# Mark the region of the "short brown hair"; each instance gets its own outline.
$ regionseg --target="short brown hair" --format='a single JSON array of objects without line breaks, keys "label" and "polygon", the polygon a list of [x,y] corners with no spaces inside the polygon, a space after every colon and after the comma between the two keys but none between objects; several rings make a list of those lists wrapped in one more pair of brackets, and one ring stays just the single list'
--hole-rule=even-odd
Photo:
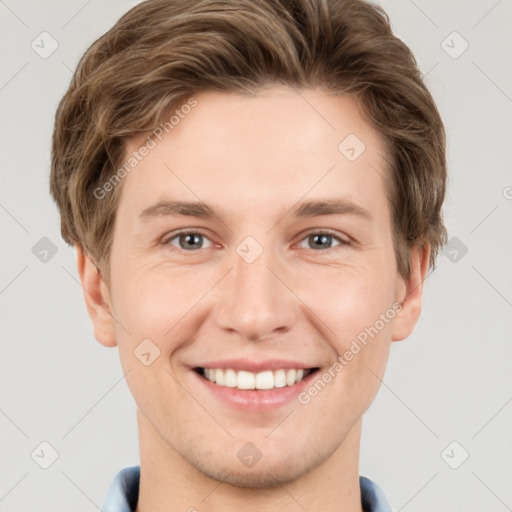
[{"label": "short brown hair", "polygon": [[387,191],[392,217],[395,256],[400,274],[406,278],[410,271],[410,247],[429,243],[431,249],[429,265],[434,269],[437,253],[447,239],[441,211],[446,185],[445,130],[433,98],[426,87],[411,50],[392,33],[388,16],[379,6],[360,0],[147,0],[132,8],[106,33],[92,44],[81,59],[68,89],[58,107],[53,135],[50,191],[60,210],[62,235],[67,243],[80,245],[107,275],[116,212],[121,185],[99,200],[93,191],[111,178],[122,161],[126,140],[145,133],[165,120],[171,111],[193,95],[205,91],[252,93],[267,84],[287,84],[298,88],[312,87],[356,97],[366,121],[377,130],[385,144],[388,163]]}]

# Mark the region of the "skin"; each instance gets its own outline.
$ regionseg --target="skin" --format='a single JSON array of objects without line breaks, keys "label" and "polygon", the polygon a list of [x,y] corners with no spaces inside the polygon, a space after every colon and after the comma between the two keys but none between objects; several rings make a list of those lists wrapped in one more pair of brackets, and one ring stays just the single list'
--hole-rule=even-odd
[{"label": "skin", "polygon": [[[390,211],[382,178],[386,173],[380,134],[363,121],[354,98],[330,95],[316,88],[300,91],[277,85],[262,89],[255,96],[209,92],[197,95],[198,105],[124,178],[114,231],[110,263],[111,281],[108,287],[91,260],[77,246],[78,268],[96,339],[105,346],[118,347],[122,367],[137,406],[142,478],[137,512],[180,510],[221,511],[294,511],[311,510],[361,512],[358,465],[362,416],[378,392],[392,342],[409,337],[421,311],[422,285],[428,266],[429,246],[412,249],[410,278],[404,279],[398,273],[393,249]],[[302,360],[325,371],[365,327],[371,326],[396,302],[402,303],[402,310],[305,406],[296,400],[276,410],[256,413],[238,411],[213,396],[188,366],[211,360],[244,357],[249,359],[286,358]],[[371,221],[352,214],[296,218],[289,212],[300,200],[345,198],[369,211]],[[203,201],[213,207],[218,216],[211,219],[166,215],[140,221],[139,213],[161,200]],[[341,141],[351,132],[365,142],[366,150],[352,163],[337,149]],[[250,265],[237,254],[236,247],[250,234],[263,247],[263,253]],[[132,352],[148,337],[161,350],[160,356],[149,366],[142,365]],[[250,441],[263,455],[251,469],[243,466],[236,452]],[[200,230],[199,246],[175,235],[178,229]],[[319,249],[309,236],[325,229],[335,232]],[[127,143],[126,155],[141,147],[140,137]]]}]

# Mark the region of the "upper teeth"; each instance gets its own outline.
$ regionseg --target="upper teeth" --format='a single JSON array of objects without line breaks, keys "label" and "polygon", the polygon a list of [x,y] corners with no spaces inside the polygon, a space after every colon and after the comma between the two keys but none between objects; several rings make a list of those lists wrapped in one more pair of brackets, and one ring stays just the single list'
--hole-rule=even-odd
[{"label": "upper teeth", "polygon": [[207,379],[221,386],[234,387],[241,389],[269,389],[290,386],[302,380],[304,376],[304,369],[280,369],[273,371],[269,370],[256,373],[245,371],[236,371],[232,369],[214,369],[204,368],[204,374]]}]

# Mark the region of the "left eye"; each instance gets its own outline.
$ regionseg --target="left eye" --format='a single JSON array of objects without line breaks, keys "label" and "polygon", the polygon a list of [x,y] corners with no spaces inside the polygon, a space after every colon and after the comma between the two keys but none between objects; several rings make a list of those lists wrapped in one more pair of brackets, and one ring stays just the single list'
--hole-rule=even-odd
[{"label": "left eye", "polygon": [[302,241],[310,242],[314,246],[312,247],[314,250],[323,249],[329,249],[333,247],[331,242],[333,239],[339,242],[338,245],[348,245],[348,243],[340,238],[329,232],[314,232],[308,234]]}]

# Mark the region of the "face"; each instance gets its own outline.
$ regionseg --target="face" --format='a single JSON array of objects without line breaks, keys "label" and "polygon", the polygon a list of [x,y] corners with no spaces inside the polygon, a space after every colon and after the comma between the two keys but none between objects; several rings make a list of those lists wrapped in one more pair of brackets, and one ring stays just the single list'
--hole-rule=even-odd
[{"label": "face", "polygon": [[[398,275],[393,248],[390,211],[385,192],[383,146],[380,136],[364,122],[354,100],[313,89],[298,92],[274,85],[253,96],[208,92],[196,96],[197,104],[137,165],[123,180],[110,260],[111,281],[108,289],[84,259],[79,267],[85,286],[97,290],[87,300],[98,341],[109,346],[117,345],[126,379],[138,407],[140,426],[156,447],[178,455],[202,474],[238,485],[268,487],[300,478],[339,452],[376,394],[385,367],[391,342],[408,336],[419,315],[421,282],[425,269],[425,254],[413,253],[411,280],[404,280]],[[126,149],[127,159],[146,139],[131,140]],[[291,369],[319,369],[300,380],[300,371],[294,375]],[[112,316],[97,305],[102,301],[107,304]],[[210,382],[204,375],[219,379],[219,383]],[[272,389],[237,389],[255,386]]]}]

